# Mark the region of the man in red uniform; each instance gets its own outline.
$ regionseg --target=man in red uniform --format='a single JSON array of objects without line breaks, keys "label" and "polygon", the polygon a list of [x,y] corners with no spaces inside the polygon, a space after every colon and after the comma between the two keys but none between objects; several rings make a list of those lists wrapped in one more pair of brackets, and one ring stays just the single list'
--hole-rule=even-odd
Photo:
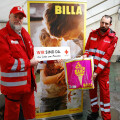
[{"label": "man in red uniform", "polygon": [[30,119],[31,120],[35,119],[35,109],[34,92],[35,88],[36,90],[36,85],[34,71],[34,66],[38,64],[38,63],[39,62],[34,59],[33,45],[30,36],[26,30],[22,27],[24,17],[26,17],[26,16],[23,10],[20,6],[16,6],[11,9],[9,17],[9,21],[7,22],[6,27],[0,30],[0,57],[1,77],[1,91],[5,96],[5,109],[4,120],[18,120],[19,118],[20,104],[22,105],[23,112],[25,119],[29,120]]},{"label": "man in red uniform", "polygon": [[110,59],[116,46],[118,38],[115,36],[115,32],[113,31],[109,28],[111,25],[112,21],[112,17],[108,15],[104,15],[101,20],[100,23],[100,28],[95,30],[90,33],[85,49],[85,54],[84,52],[83,58],[92,56],[94,59],[94,70],[93,77],[95,88],[90,90],[89,91],[90,96],[92,113],[87,116],[87,120],[97,120],[97,119],[99,115],[98,111],[99,111],[98,101],[97,92],[97,83],[99,84],[100,94],[100,105],[101,115],[103,119],[104,120],[111,120],[110,105],[110,100],[109,83],[110,63]]}]

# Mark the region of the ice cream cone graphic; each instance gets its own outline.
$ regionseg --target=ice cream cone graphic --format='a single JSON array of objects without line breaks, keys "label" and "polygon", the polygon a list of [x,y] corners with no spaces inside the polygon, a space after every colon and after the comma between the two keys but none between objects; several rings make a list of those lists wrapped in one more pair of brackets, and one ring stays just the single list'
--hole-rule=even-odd
[{"label": "ice cream cone graphic", "polygon": [[82,85],[82,77],[84,76],[78,75],[79,80],[81,85]]},{"label": "ice cream cone graphic", "polygon": [[80,84],[81,86],[82,84],[82,78],[84,74],[85,70],[85,67],[82,67],[80,63],[78,62],[76,66],[75,67],[75,73],[78,77]]}]

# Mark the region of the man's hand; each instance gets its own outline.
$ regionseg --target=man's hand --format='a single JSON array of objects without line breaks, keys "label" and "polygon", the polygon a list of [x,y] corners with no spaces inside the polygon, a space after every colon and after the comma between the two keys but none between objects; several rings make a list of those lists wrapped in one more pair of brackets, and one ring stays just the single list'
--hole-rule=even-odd
[{"label": "man's hand", "polygon": [[84,61],[85,58],[87,58],[87,55],[82,55]]},{"label": "man's hand", "polygon": [[37,60],[35,60],[34,56],[30,61],[30,65],[32,66],[36,66],[37,65],[39,61]]},{"label": "man's hand", "polygon": [[92,77],[94,82],[94,80],[95,80],[98,74],[94,72]]}]

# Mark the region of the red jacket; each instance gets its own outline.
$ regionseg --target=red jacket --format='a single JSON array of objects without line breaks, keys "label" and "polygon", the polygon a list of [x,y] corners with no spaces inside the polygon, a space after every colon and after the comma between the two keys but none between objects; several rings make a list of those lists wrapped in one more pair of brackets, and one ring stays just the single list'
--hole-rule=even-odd
[{"label": "red jacket", "polygon": [[92,31],[89,36],[85,49],[85,53],[84,54],[88,56],[89,58],[89,56],[93,56],[94,60],[95,71],[96,73],[100,73],[103,69],[104,70],[105,67],[110,67],[110,62],[109,62],[115,48],[117,43],[118,38],[115,36],[115,32],[114,32],[110,29],[108,29],[106,33],[103,35],[101,35],[100,30],[101,29],[97,29],[97,30]]},{"label": "red jacket", "polygon": [[[27,31],[26,31],[23,27],[21,31],[22,39],[18,34],[11,29],[9,22],[8,22],[5,28],[1,29],[0,32],[0,57],[1,75],[1,92],[4,94],[20,94],[28,92],[32,91],[31,90],[31,86],[36,89],[35,77],[34,72],[34,67],[31,67],[30,64],[30,60],[33,56],[33,45],[30,37]],[[24,40],[24,42],[23,43],[22,37]]]}]

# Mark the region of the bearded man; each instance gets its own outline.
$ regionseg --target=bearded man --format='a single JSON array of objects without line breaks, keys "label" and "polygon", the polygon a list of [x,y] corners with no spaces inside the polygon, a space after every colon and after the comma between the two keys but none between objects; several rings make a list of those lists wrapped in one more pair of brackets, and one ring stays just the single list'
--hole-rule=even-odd
[{"label": "bearded man", "polygon": [[34,120],[35,118],[35,106],[34,95],[34,91],[36,88],[35,76],[34,71],[34,66],[38,64],[38,63],[39,62],[34,59],[33,45],[30,36],[26,30],[22,27],[24,17],[26,17],[26,16],[23,9],[19,6],[16,6],[11,9],[9,16],[9,20],[6,25],[6,27],[0,30],[0,57],[1,77],[1,91],[5,96],[5,109],[4,120],[18,120],[19,118],[20,104],[22,105],[23,113],[26,120]]}]

